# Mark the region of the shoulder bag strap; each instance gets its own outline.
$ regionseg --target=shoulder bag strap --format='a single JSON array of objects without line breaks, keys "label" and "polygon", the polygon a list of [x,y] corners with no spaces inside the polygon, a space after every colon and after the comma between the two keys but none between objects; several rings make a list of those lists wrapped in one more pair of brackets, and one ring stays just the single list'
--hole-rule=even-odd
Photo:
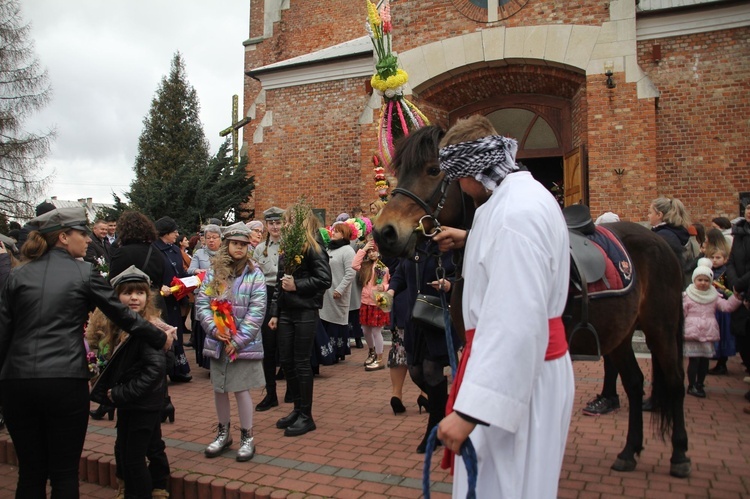
[{"label": "shoulder bag strap", "polygon": [[146,268],[151,256],[152,252],[153,245],[151,244],[150,243],[149,248],[143,265],[143,269],[145,269]]}]

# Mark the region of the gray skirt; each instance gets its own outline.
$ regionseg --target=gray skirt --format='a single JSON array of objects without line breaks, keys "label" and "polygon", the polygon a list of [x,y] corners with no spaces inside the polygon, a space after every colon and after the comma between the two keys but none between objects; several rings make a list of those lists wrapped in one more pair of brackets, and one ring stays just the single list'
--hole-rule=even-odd
[{"label": "gray skirt", "polygon": [[246,360],[240,359],[230,362],[222,347],[220,359],[210,359],[210,374],[214,391],[218,393],[223,393],[238,392],[265,387],[265,379],[262,364],[262,360]]}]

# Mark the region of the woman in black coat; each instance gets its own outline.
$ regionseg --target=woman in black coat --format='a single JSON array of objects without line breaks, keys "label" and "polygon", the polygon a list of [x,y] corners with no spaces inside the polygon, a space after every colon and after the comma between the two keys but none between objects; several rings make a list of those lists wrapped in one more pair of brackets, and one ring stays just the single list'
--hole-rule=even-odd
[{"label": "woman in black coat", "polygon": [[188,361],[184,351],[183,338],[185,331],[185,318],[182,314],[183,304],[187,305],[188,300],[187,296],[178,301],[171,293],[170,288],[173,277],[182,278],[188,275],[184,268],[180,249],[175,243],[179,234],[176,222],[171,217],[163,217],[155,222],[158,237],[152,244],[153,249],[162,254],[164,269],[162,276],[157,282],[162,282],[161,293],[164,297],[166,308],[166,314],[163,318],[168,324],[177,328],[177,338],[173,345],[174,355],[174,361],[168,358],[167,374],[173,382],[189,382],[192,378]]},{"label": "woman in black coat", "polygon": [[[746,301],[750,298],[750,207],[745,207],[745,219],[737,222],[732,229],[733,241],[726,271],[726,276],[728,287],[744,295]],[[737,311],[733,312],[731,318],[731,329],[736,338],[737,348],[747,369],[750,369],[750,313],[746,307],[740,307]],[[750,402],[750,391],[745,396]]]},{"label": "woman in black coat", "polygon": [[[290,414],[278,420],[276,424],[277,428],[285,429],[285,436],[298,436],[317,429],[312,417],[313,375],[310,359],[319,317],[319,310],[323,305],[324,292],[333,284],[328,255],[323,247],[319,234],[320,222],[310,209],[306,211],[304,221],[306,241],[302,248],[302,260],[292,275],[283,275],[274,290],[269,323],[269,328],[276,331],[281,365],[284,371],[288,389],[294,401],[294,408]],[[293,207],[285,212],[285,224],[293,223],[292,218],[299,210]],[[285,269],[285,255],[280,255],[278,269]],[[285,248],[282,235],[281,249]],[[287,255],[291,259],[297,255]]]},{"label": "woman in black coat", "polygon": [[[436,245],[431,240],[417,247],[416,258],[402,259],[396,271],[389,282],[389,293],[396,296],[404,294],[408,297],[403,301],[409,319],[405,322],[404,339],[408,368],[411,379],[423,392],[427,393],[429,417],[425,434],[416,451],[424,454],[429,433],[445,416],[445,408],[448,396],[447,378],[443,373],[443,367],[450,365],[448,347],[444,331],[419,326],[410,318],[418,293],[439,296],[436,273],[439,260],[445,273],[446,302],[450,303],[450,291],[455,271],[451,252],[440,254]],[[460,341],[452,327],[454,351],[460,346]]]},{"label": "woman in black coat", "polygon": [[[125,211],[117,222],[118,237],[116,245],[112,251],[109,276],[113,277],[118,275],[132,265],[147,274],[151,281],[153,290],[159,291],[164,271],[164,260],[162,256],[151,244],[157,239],[156,229],[153,222],[147,216],[135,211]],[[161,310],[165,311],[163,300],[159,299],[156,304]],[[156,292],[157,297],[161,296]]]},{"label": "woman in black coat", "polygon": [[90,312],[97,306],[121,328],[159,348],[172,344],[167,336],[121,303],[107,283],[90,263],[81,261],[90,240],[83,208],[62,208],[47,213],[29,222],[38,230],[32,231],[22,250],[25,263],[12,271],[0,297],[0,389],[7,425],[19,460],[19,475],[16,498],[46,498],[46,481],[50,479],[53,497],[78,497],[78,467],[88,425],[89,395],[88,385],[89,373],[83,339],[84,325]]}]

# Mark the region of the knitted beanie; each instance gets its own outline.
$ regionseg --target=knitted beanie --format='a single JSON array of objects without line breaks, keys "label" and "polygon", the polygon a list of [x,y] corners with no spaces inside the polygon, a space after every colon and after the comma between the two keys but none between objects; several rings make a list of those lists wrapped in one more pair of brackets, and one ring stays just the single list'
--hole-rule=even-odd
[{"label": "knitted beanie", "polygon": [[693,271],[692,278],[693,283],[698,275],[706,275],[711,281],[713,278],[712,263],[710,259],[706,258],[700,258],[698,261],[698,267]]}]

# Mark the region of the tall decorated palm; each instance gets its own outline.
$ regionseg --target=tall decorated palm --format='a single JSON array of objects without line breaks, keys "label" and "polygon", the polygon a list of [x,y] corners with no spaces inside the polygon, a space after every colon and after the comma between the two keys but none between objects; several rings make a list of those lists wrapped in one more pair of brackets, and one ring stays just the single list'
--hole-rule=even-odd
[{"label": "tall decorated palm", "polygon": [[[376,72],[371,79],[371,86],[384,98],[378,128],[379,155],[387,167],[391,163],[395,150],[395,144],[399,139],[424,126],[429,124],[429,120],[417,107],[404,96],[408,75],[406,71],[398,67],[398,58],[392,51],[392,21],[389,0],[383,2],[379,10],[371,0],[366,0],[368,13],[366,27],[377,54]],[[382,172],[382,166],[375,158],[376,182],[376,190],[383,199],[384,179]]]}]

